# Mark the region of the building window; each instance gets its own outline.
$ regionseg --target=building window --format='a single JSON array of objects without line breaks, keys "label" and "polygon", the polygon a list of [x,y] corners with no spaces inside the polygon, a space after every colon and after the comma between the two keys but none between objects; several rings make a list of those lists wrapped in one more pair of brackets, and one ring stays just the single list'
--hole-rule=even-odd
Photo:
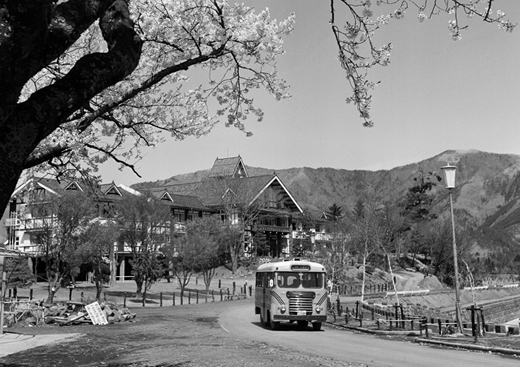
[{"label": "building window", "polygon": [[265,217],[261,219],[261,224],[265,225],[269,225],[276,226],[276,219],[274,218],[269,217]]},{"label": "building window", "polygon": [[175,221],[180,222],[184,222],[185,220],[185,211],[180,209],[173,209],[173,216]]}]

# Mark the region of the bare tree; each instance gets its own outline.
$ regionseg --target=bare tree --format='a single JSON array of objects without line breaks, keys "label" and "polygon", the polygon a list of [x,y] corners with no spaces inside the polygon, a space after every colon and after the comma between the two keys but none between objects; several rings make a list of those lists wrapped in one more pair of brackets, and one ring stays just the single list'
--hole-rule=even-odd
[{"label": "bare tree", "polygon": [[120,240],[130,252],[132,256],[130,263],[132,267],[131,272],[137,287],[136,291],[139,296],[144,291],[144,297],[154,282],[161,278],[163,274],[163,266],[160,258],[160,248],[170,243],[170,226],[171,216],[168,207],[164,205],[157,199],[153,196],[145,193],[141,195],[130,196],[121,202],[118,208],[116,219],[119,224],[121,229],[120,236]]},{"label": "bare tree", "polygon": [[111,271],[110,262],[114,260],[110,256],[116,241],[119,236],[119,227],[114,221],[101,218],[93,218],[86,226],[79,238],[82,244],[81,249],[81,257],[84,264],[88,264],[92,272],[92,280],[96,287],[96,300],[100,301],[103,285],[108,284],[110,280]]},{"label": "bare tree", "polygon": [[36,229],[35,240],[38,247],[38,257],[45,263],[46,275],[48,286],[48,295],[47,302],[52,303],[55,294],[62,285],[67,285],[74,282],[75,276],[79,275],[79,268],[82,261],[78,255],[81,250],[81,244],[78,240],[79,230],[94,216],[95,208],[90,195],[80,191],[66,192],[60,195],[52,194],[48,192],[42,191],[43,195],[31,201],[28,207],[32,217],[32,224]]}]

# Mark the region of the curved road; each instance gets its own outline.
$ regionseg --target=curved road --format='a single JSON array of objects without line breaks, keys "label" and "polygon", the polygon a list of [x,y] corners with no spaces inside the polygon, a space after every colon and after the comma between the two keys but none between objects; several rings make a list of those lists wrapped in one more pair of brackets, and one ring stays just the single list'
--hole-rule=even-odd
[{"label": "curved road", "polygon": [[395,366],[406,367],[427,366],[442,367],[455,366],[459,367],[490,366],[518,367],[520,363],[518,359],[510,358],[484,353],[459,350],[440,349],[408,342],[386,340],[369,334],[357,334],[325,327],[319,332],[312,331],[311,327],[301,331],[296,324],[282,323],[280,330],[274,331],[261,327],[258,315],[254,315],[253,299],[248,303],[241,302],[229,303],[229,307],[219,315],[219,322],[222,328],[237,337],[251,339],[278,345],[308,353],[333,358],[347,362],[363,363],[372,366]]}]

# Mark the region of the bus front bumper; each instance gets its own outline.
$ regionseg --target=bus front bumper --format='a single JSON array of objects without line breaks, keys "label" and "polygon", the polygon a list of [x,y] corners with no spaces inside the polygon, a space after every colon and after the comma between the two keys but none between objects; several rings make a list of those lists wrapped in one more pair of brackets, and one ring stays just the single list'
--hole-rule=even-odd
[{"label": "bus front bumper", "polygon": [[307,321],[311,321],[324,322],[328,319],[326,315],[297,315],[273,315],[273,320],[292,320],[299,321],[297,320]]}]

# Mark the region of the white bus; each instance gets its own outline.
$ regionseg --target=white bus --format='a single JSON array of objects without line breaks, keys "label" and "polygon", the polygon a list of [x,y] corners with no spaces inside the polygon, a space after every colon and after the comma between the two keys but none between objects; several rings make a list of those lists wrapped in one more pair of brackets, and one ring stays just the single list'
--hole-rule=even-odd
[{"label": "white bus", "polygon": [[297,322],[300,327],[307,327],[310,321],[315,331],[321,330],[322,322],[326,321],[327,303],[326,274],[325,267],[318,263],[295,259],[297,260],[267,263],[259,266],[256,273],[255,296],[255,314],[260,314],[260,321],[263,326],[269,326],[274,330],[278,329],[281,321]]}]

